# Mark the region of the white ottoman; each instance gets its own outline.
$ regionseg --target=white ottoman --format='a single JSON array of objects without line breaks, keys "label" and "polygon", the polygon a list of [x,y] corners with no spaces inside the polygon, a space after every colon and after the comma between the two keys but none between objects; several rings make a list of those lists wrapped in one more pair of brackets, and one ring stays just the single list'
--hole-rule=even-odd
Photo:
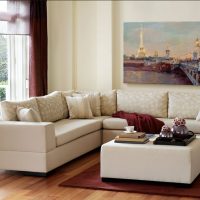
[{"label": "white ottoman", "polygon": [[153,145],[152,141],[146,144],[136,144],[114,143],[114,140],[102,145],[101,150],[101,177],[104,178],[132,179],[141,180],[153,181],[170,182],[190,184],[198,175],[200,171],[200,139],[196,139],[187,146],[180,146],[158,145]]}]

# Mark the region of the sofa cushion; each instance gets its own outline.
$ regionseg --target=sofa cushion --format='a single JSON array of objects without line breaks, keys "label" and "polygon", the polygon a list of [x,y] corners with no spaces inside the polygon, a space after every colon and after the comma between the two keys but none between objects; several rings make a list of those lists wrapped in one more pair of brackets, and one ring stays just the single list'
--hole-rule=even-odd
[{"label": "sofa cushion", "polygon": [[17,107],[17,116],[20,121],[33,122],[41,122],[41,118],[39,112],[38,112],[31,108]]},{"label": "sofa cushion", "polygon": [[30,99],[23,101],[2,101],[1,104],[2,120],[7,121],[18,121],[17,114],[17,106],[23,107],[26,108],[31,108],[35,110],[35,111],[39,113],[39,111],[37,103],[36,98],[30,98]]},{"label": "sofa cushion", "polygon": [[91,110],[89,101],[88,96],[77,96],[75,97],[66,97],[67,104],[68,106],[70,119],[89,119],[93,118],[92,112]]},{"label": "sofa cushion", "polygon": [[100,100],[100,93],[98,92],[76,92],[75,94],[74,92],[72,96],[83,96],[87,95],[89,100],[90,105],[93,116],[101,116]]},{"label": "sofa cushion", "polygon": [[140,91],[132,91],[118,90],[117,93],[117,111],[133,112],[144,114],[148,114],[153,116],[156,117],[167,117],[167,100],[168,102],[167,92],[163,92],[159,91],[160,92]]},{"label": "sofa cushion", "polygon": [[103,122],[103,129],[119,130],[123,130],[125,126],[128,126],[127,120],[126,119],[116,118],[107,118],[109,119],[105,119]]},{"label": "sofa cushion", "polygon": [[199,111],[200,111],[200,92],[169,92],[169,103],[168,114],[168,118],[173,118],[177,117],[189,119],[196,119],[197,116]]},{"label": "sofa cushion", "polygon": [[[186,121],[186,127],[187,127],[189,131],[191,131],[195,133],[200,133],[200,122],[192,119],[185,119]],[[157,118],[160,120],[164,122],[167,126],[172,127],[173,125],[173,119],[165,118]]]},{"label": "sofa cushion", "polygon": [[57,146],[59,146],[69,142],[78,138],[82,136],[86,135],[90,133],[98,130],[102,128],[102,124],[101,120],[89,119],[64,119],[54,123],[55,125],[55,130],[56,140]]},{"label": "sofa cushion", "polygon": [[56,91],[52,93],[51,93],[48,95],[43,96],[35,98],[37,99],[38,106],[40,113],[41,118],[43,122],[52,122],[65,118],[66,114],[66,102],[65,105],[62,99],[62,95],[61,92]]},{"label": "sofa cushion", "polygon": [[101,93],[101,98],[100,96],[101,104],[101,115],[110,116],[117,111],[117,101],[116,90],[112,90],[112,91]]}]

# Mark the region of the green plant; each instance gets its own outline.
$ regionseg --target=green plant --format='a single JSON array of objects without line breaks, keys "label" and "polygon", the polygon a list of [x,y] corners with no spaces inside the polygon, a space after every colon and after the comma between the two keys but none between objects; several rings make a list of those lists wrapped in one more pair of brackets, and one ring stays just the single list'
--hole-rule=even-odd
[{"label": "green plant", "polygon": [[6,99],[6,89],[5,88],[1,88],[0,86],[0,101],[2,101]]}]

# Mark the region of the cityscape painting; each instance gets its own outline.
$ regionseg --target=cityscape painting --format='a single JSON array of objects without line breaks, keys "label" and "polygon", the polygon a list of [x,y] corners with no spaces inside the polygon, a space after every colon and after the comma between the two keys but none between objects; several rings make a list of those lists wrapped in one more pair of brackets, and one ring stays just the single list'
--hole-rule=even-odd
[{"label": "cityscape painting", "polygon": [[124,83],[140,83],[163,84],[197,85],[200,85],[200,22],[129,22],[124,24]]}]

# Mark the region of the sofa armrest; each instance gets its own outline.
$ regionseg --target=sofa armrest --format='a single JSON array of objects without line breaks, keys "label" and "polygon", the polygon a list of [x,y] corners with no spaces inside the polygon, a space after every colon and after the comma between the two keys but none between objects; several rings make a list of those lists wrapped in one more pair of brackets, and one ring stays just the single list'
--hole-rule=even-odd
[{"label": "sofa armrest", "polygon": [[10,151],[31,152],[47,152],[55,148],[56,148],[55,131],[54,124],[49,122],[29,122],[7,121],[0,121],[0,151]]}]

